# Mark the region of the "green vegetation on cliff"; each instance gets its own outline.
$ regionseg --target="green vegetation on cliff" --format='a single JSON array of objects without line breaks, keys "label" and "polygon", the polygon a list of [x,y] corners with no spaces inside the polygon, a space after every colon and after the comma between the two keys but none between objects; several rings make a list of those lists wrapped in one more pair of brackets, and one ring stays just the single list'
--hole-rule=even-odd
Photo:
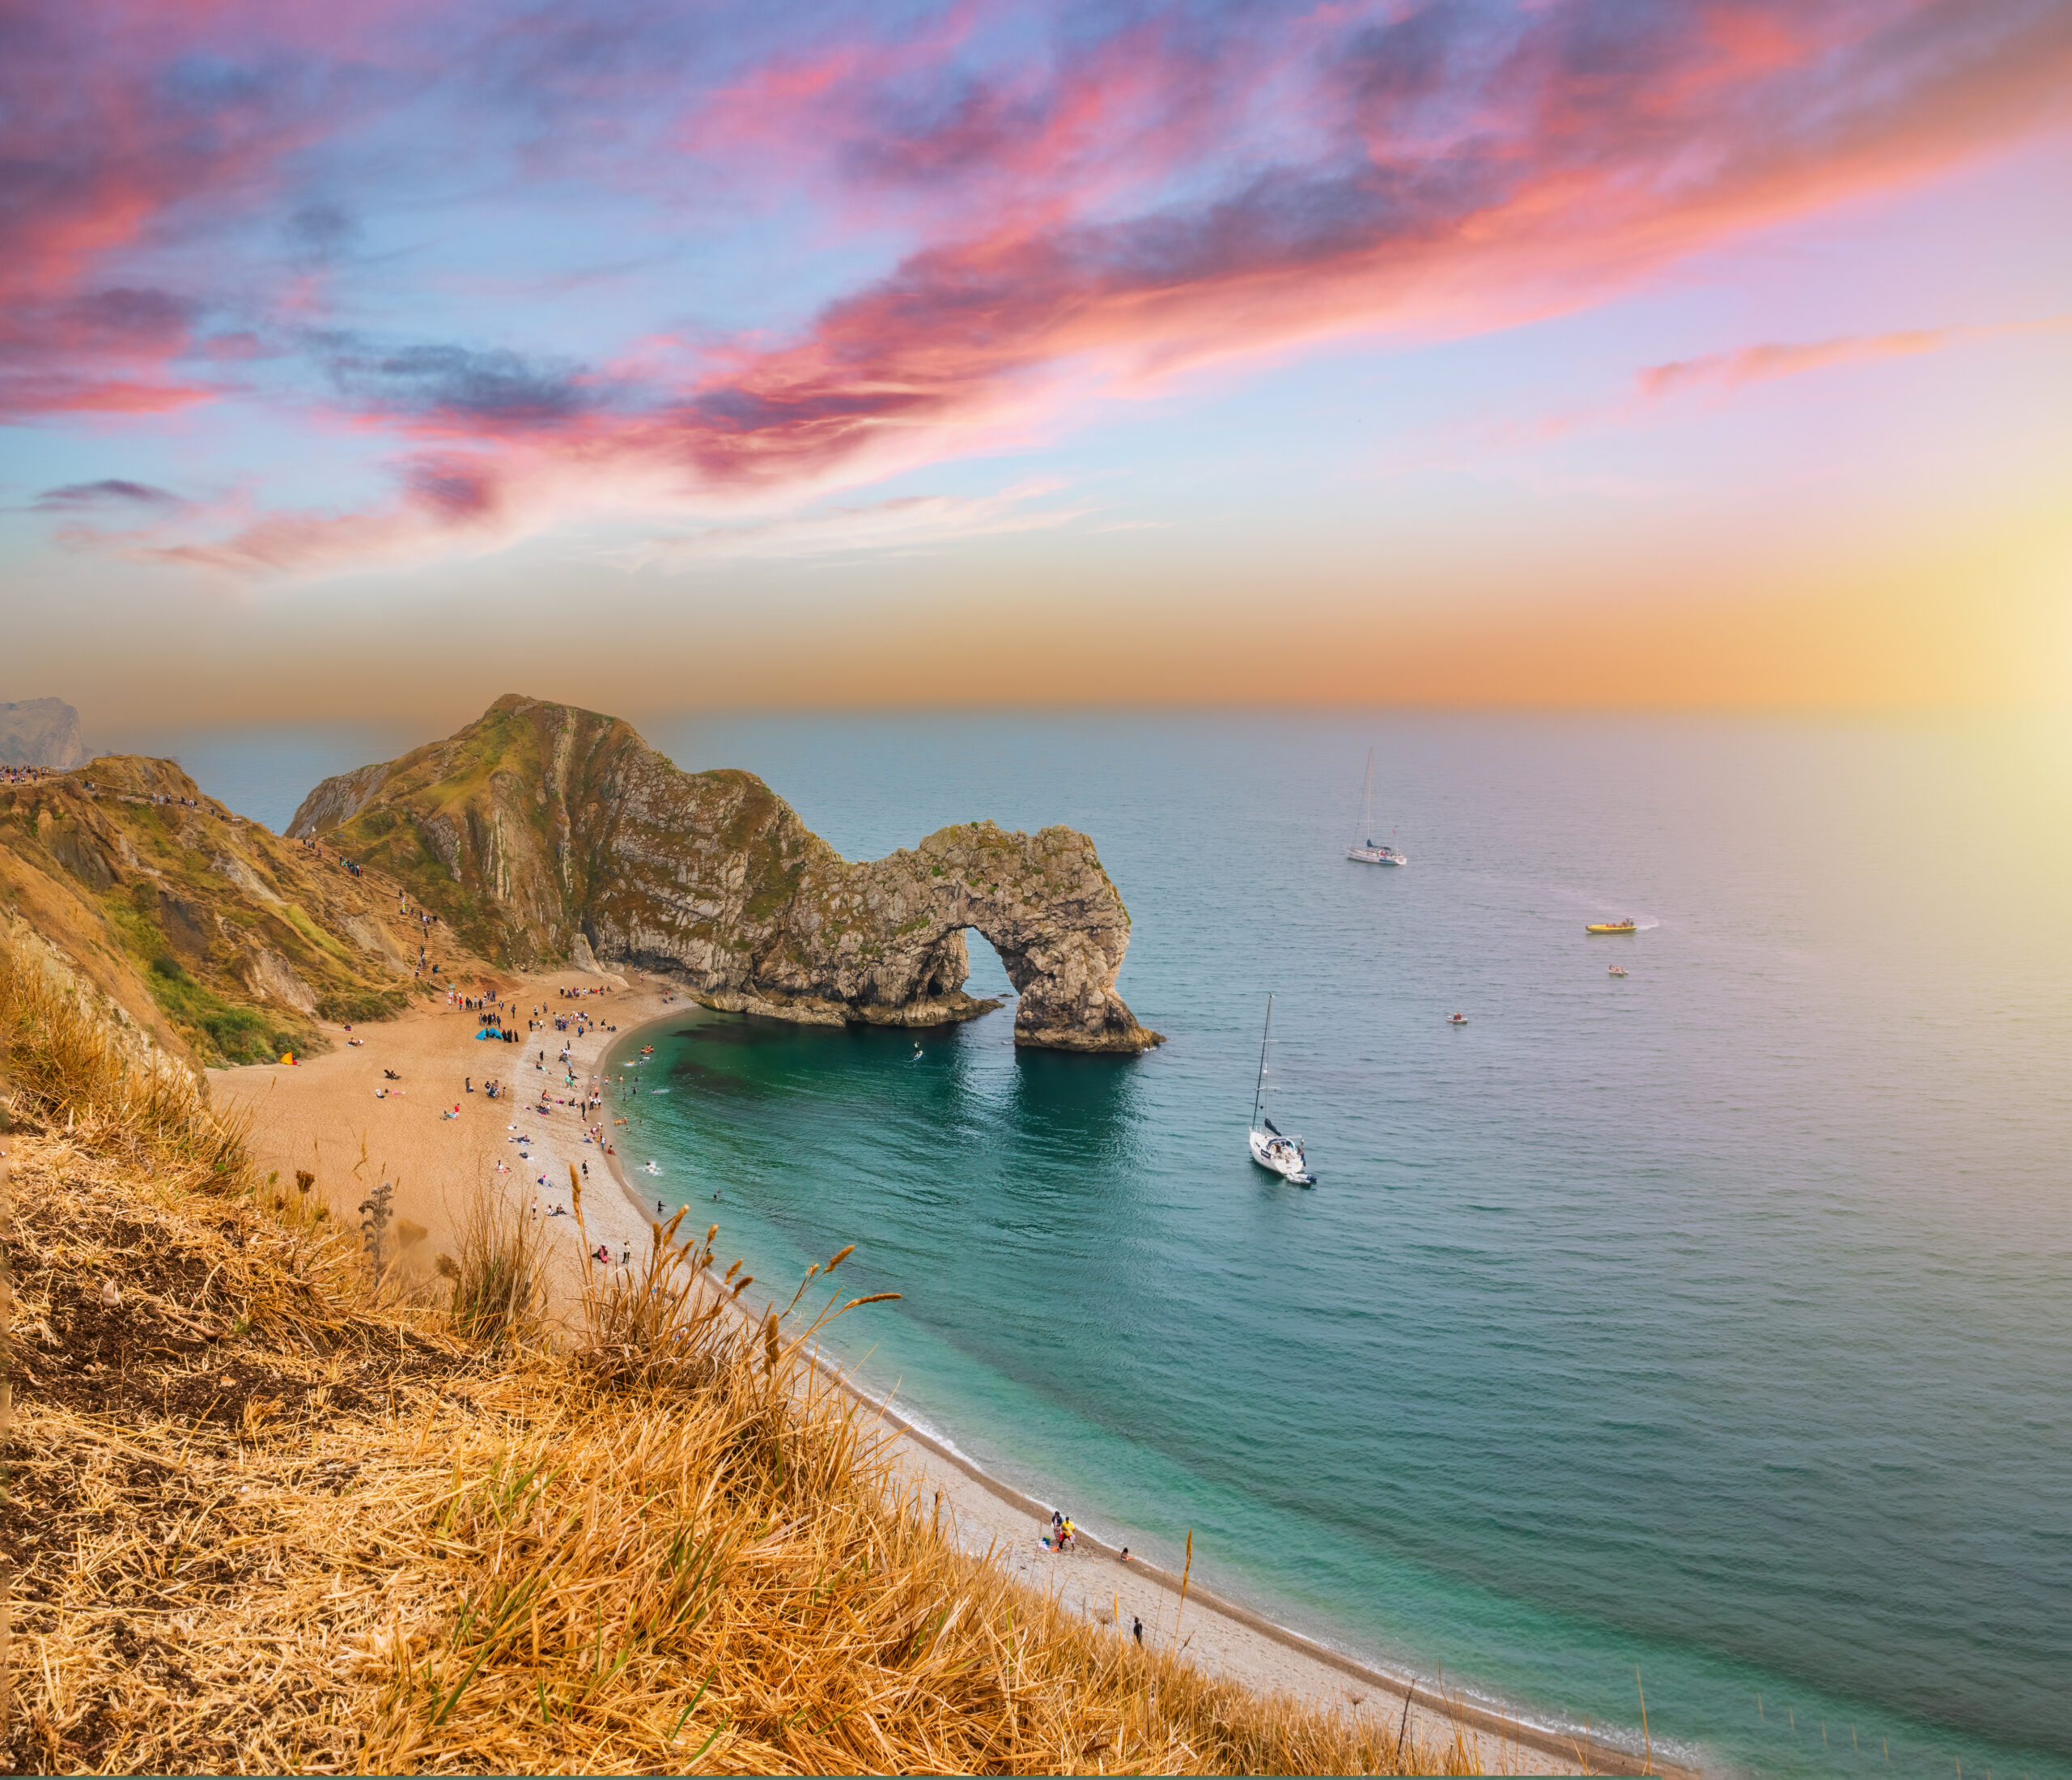
[{"label": "green vegetation on cliff", "polygon": [[317,1019],[364,1021],[397,1013],[410,1000],[415,940],[396,937],[394,886],[344,873],[334,856],[283,841],[207,797],[171,762],[111,756],[36,784],[0,787],[0,904],[77,958],[95,983],[158,1041],[202,1063],[248,1063],[321,1046]]}]

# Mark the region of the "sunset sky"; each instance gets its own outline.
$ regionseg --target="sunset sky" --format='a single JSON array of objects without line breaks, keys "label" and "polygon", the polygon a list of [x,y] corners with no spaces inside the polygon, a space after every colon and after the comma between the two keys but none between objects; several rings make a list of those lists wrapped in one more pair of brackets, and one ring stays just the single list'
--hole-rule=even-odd
[{"label": "sunset sky", "polygon": [[28,0],[0,15],[0,698],[69,697],[89,719],[463,715],[511,689],[629,712],[698,706],[1286,702],[1759,708],[2072,705],[2072,6],[2061,0],[1532,0],[1159,6],[469,4],[459,0]]}]

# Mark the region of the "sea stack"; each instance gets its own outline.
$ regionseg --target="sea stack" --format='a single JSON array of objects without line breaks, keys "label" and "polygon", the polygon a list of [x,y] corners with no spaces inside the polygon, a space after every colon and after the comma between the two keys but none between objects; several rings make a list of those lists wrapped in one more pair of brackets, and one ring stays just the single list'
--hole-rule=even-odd
[{"label": "sea stack", "polygon": [[323,782],[304,801],[288,832],[324,838],[356,858],[400,878],[473,950],[512,966],[631,966],[673,976],[705,1005],[809,1023],[920,1026],[969,1018],[999,1005],[966,995],[967,928],[992,943],[1018,993],[1016,1043],[1042,1048],[1132,1053],[1161,1041],[1140,1024],[1114,988],[1130,936],[1130,916],[1086,835],[1059,826],[1028,835],[982,821],[950,827],[876,862],[845,861],[754,775],[730,769],[687,774],[654,751],[622,720],[510,694],[451,738]]}]

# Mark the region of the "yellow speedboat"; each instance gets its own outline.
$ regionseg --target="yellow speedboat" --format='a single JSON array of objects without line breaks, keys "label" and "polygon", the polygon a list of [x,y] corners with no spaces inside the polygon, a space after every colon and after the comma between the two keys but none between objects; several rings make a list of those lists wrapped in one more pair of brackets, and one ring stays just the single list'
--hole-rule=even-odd
[{"label": "yellow speedboat", "polygon": [[1629,917],[1616,922],[1586,924],[1586,932],[1590,934],[1630,934],[1637,932],[1637,921],[1633,918]]}]

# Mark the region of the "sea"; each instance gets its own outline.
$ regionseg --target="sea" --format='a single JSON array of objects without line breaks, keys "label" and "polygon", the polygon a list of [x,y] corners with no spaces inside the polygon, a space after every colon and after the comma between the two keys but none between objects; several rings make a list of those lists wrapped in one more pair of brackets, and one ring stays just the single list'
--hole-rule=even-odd
[{"label": "sea", "polygon": [[[679,716],[643,728],[681,766],[757,771],[847,857],[876,857],[954,822],[1071,825],[1091,835],[1134,922],[1119,991],[1166,1044],[1136,1059],[1017,1051],[1005,973],[975,933],[971,988],[1006,1005],[953,1030],[807,1029],[692,1009],[613,1053],[623,1148],[783,1302],[809,1265],[851,1243],[842,1293],[899,1292],[829,1327],[828,1349],[940,1438],[1104,1537],[1175,1566],[1191,1532],[1197,1579],[1345,1650],[1565,1727],[1650,1744],[1658,1757],[1744,1773],[2072,1774],[2072,721],[1323,713]],[[278,828],[316,777],[397,751],[407,738],[314,728],[124,737],[181,759],[210,791]],[[1255,1166],[1245,1145],[1270,996],[1273,1120],[1303,1137],[1318,1183],[1301,1191]],[[1375,754],[1373,833],[1408,856],[1399,869],[1350,863],[1368,750]],[[1588,937],[1586,924],[1632,915],[1633,935]]]}]

